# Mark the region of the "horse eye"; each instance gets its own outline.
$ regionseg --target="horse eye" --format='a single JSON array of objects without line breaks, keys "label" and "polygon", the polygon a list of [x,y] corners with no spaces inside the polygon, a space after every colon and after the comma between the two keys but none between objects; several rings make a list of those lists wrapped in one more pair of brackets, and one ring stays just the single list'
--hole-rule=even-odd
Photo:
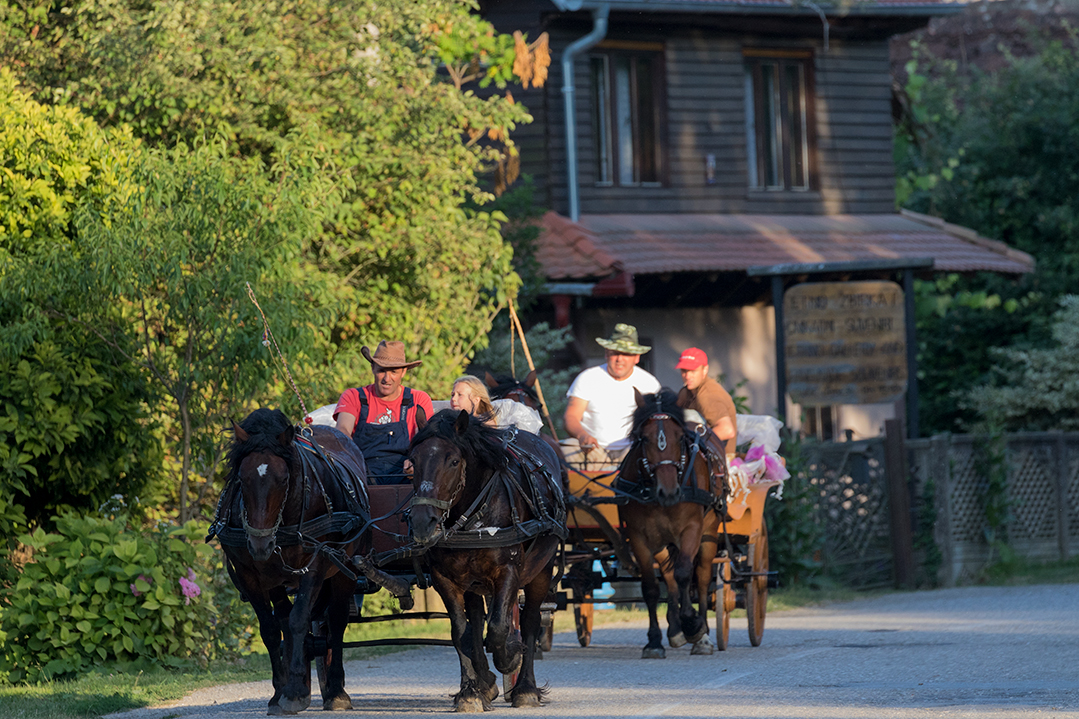
[{"label": "horse eye", "polygon": [[460,463],[460,461],[459,459],[455,459],[451,462],[451,466],[457,467]]}]

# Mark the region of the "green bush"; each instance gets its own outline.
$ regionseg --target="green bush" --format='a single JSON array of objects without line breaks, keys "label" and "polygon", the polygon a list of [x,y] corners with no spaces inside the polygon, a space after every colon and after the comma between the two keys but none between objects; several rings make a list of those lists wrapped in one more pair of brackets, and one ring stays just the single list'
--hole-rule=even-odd
[{"label": "green bush", "polygon": [[144,533],[129,527],[124,515],[114,518],[81,517],[70,513],[56,518],[57,533],[47,533],[40,529],[19,539],[35,552],[16,584],[5,592],[0,611],[0,679],[11,682],[38,681],[77,676],[99,666],[137,667],[150,665],[179,666],[205,662],[212,657],[211,633],[219,633],[212,583],[207,581],[206,561],[214,556],[214,550],[200,541],[206,528],[193,521],[181,527],[161,527]]}]

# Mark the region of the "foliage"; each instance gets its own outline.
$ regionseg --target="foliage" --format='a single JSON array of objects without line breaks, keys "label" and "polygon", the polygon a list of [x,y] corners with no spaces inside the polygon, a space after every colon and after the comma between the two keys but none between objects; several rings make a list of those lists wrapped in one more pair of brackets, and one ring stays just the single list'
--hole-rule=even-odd
[{"label": "foliage", "polygon": [[[345,310],[333,327],[335,381],[323,381],[317,391],[368,375],[358,349],[387,337],[405,341],[410,355],[424,357],[424,365],[410,374],[412,383],[422,388],[442,387],[455,377],[471,352],[482,343],[495,312],[516,289],[509,251],[498,234],[502,215],[466,209],[466,199],[484,203],[492,197],[480,188],[481,173],[502,167],[515,155],[509,131],[530,118],[509,92],[482,97],[463,84],[471,76],[500,88],[511,76],[536,82],[545,61],[540,45],[498,36],[489,25],[470,16],[468,4],[457,1],[293,0],[259,7],[215,0],[164,3],[80,1],[63,8],[39,0],[7,12],[6,54],[19,64],[23,77],[43,96],[82,107],[103,125],[130,124],[136,135],[154,144],[193,143],[208,132],[228,137],[231,150],[264,160],[267,166],[288,161],[297,141],[304,156],[315,156],[336,190],[321,198],[325,221],[304,252],[321,267],[342,279],[334,301]],[[468,73],[452,80],[450,68]]]},{"label": "foliage", "polygon": [[32,682],[80,675],[95,666],[113,664],[181,666],[210,659],[212,633],[216,617],[209,585],[196,570],[213,550],[197,541],[204,528],[193,522],[181,527],[165,527],[145,534],[129,528],[125,517],[99,518],[65,514],[56,519],[57,533],[47,533],[40,529],[19,539],[35,551],[34,561],[26,565],[16,585],[4,594],[0,619],[0,678],[12,682]]},{"label": "foliage", "polygon": [[1066,41],[1040,42],[1033,28],[1030,45],[1043,49],[1030,58],[1009,58],[1007,66],[989,75],[973,69],[963,74],[954,63],[938,60],[916,47],[905,92],[907,107],[895,133],[899,201],[908,208],[939,216],[1034,255],[1037,271],[1019,280],[988,274],[953,281],[951,289],[919,290],[920,298],[947,304],[930,314],[919,313],[919,351],[920,413],[927,431],[967,430],[977,419],[958,399],[972,386],[987,383],[995,360],[990,347],[1037,348],[1050,341],[1046,322],[1059,296],[1079,283],[1079,201],[1073,189],[1079,177],[1079,133],[1073,120],[1079,109],[1079,45],[1074,34]]},{"label": "foliage", "polygon": [[1079,429],[1079,295],[1066,295],[1060,302],[1060,309],[1054,314],[1051,332],[1055,346],[1041,349],[1000,348],[992,353],[996,366],[986,382],[973,388],[963,400],[964,407],[977,412],[984,420],[1009,431],[1058,429],[1071,430]]},{"label": "foliage", "polygon": [[[545,322],[540,322],[528,329],[525,335],[551,419],[555,422],[557,430],[564,436],[563,417],[568,400],[566,394],[578,370],[577,366],[558,370],[546,368],[552,355],[566,347],[572,339],[572,327],[553,329]],[[511,375],[523,379],[529,371],[523,344],[519,335],[515,331],[511,345],[508,312],[496,324],[489,337],[489,345],[475,355],[468,370],[482,373],[485,369],[496,375]]]},{"label": "foliage", "polygon": [[112,328],[117,338],[136,335],[140,349],[128,357],[143,367],[169,403],[161,408],[176,419],[167,426],[168,439],[181,463],[179,514],[182,520],[195,514],[188,506],[189,477],[193,471],[204,480],[194,502],[201,500],[218,472],[224,449],[220,428],[241,413],[247,403],[263,395],[274,374],[263,347],[263,316],[248,295],[248,284],[273,301],[264,305],[265,316],[290,348],[294,362],[316,353],[315,328],[329,323],[329,315],[319,307],[326,302],[322,278],[298,261],[304,239],[317,223],[317,214],[310,210],[312,186],[289,166],[275,167],[276,177],[257,168],[258,161],[228,156],[222,147],[205,144],[148,151],[133,161],[132,175],[138,185],[122,203],[106,213],[84,212],[79,215],[79,231],[93,250],[86,271],[74,272],[68,281],[125,306],[125,323]]},{"label": "foliage", "polygon": [[[64,282],[66,274],[86,264],[87,249],[75,229],[73,218],[83,207],[99,213],[113,207],[127,188],[126,156],[135,145],[123,131],[103,131],[74,109],[43,107],[18,88],[9,70],[0,68],[0,460],[14,501],[26,508],[26,522],[43,523],[61,507],[94,508],[114,492],[137,493],[155,476],[160,460],[145,405],[152,397],[135,366],[89,329],[118,319],[114,308],[96,303],[97,297]],[[0,541],[12,539],[11,526],[0,522]]]},{"label": "foliage", "polygon": [[935,540],[935,531],[938,514],[936,504],[936,483],[930,476],[924,484],[913,509],[916,523],[913,539],[913,548],[920,560],[918,570],[918,584],[934,587],[938,585],[940,569],[943,565],[943,555]]},{"label": "foliage", "polygon": [[984,534],[991,551],[989,564],[993,563],[993,551],[1001,559],[1006,561],[1014,556],[1008,542],[1008,527],[1011,517],[1011,504],[1008,494],[1006,451],[1006,444],[1003,431],[997,426],[990,426],[976,436],[974,447],[974,467],[980,486],[979,496],[985,519]]},{"label": "foliage", "polygon": [[817,517],[817,503],[809,470],[804,440],[791,433],[786,433],[780,453],[786,460],[786,467],[791,475],[784,484],[782,500],[771,498],[765,505],[765,518],[768,524],[770,556],[769,568],[778,572],[780,586],[813,585],[820,583],[821,560],[824,538]]}]

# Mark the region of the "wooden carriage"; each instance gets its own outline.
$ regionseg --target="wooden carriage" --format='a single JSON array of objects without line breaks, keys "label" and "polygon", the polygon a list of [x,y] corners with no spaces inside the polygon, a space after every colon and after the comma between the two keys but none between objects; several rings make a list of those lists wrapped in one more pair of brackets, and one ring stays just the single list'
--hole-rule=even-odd
[{"label": "wooden carriage", "polygon": [[[583,647],[590,643],[593,626],[593,604],[601,602],[637,603],[642,600],[636,590],[640,581],[635,574],[635,564],[622,536],[613,484],[616,479],[617,465],[575,464],[569,475],[571,509],[566,520],[570,535],[565,556],[567,571],[562,583],[567,603],[573,603],[578,640]],[[748,492],[728,502],[728,512],[732,519],[721,523],[710,605],[715,610],[716,644],[721,651],[728,646],[731,610],[744,607],[748,613],[750,643],[759,647],[763,637],[768,589],[774,585],[774,574],[769,572],[767,525],[764,516],[765,501],[770,489],[779,485],[775,480],[749,484]],[[616,587],[614,597],[597,599],[594,593],[606,583]],[[593,569],[598,561],[601,571]],[[624,585],[631,591],[621,591]]]}]

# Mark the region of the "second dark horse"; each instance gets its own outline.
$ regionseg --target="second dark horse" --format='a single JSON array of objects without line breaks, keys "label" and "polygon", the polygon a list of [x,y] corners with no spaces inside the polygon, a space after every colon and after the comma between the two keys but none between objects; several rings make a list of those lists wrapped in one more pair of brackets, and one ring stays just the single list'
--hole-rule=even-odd
[{"label": "second dark horse", "polygon": [[[412,536],[415,544],[426,548],[434,586],[450,613],[452,638],[462,666],[460,691],[454,696],[455,711],[470,712],[488,710],[499,692],[494,674],[488,668],[485,648],[492,653],[495,667],[501,674],[519,673],[509,698],[515,707],[541,706],[545,691],[537,686],[534,673],[534,656],[541,620],[541,605],[550,589],[559,540],[566,536],[564,499],[558,459],[544,442],[531,433],[492,429],[465,412],[443,411],[435,415],[416,435],[409,450],[414,467],[413,485],[415,492],[411,509]],[[526,602],[520,615],[521,639],[513,630],[513,612],[523,587]]]}]

